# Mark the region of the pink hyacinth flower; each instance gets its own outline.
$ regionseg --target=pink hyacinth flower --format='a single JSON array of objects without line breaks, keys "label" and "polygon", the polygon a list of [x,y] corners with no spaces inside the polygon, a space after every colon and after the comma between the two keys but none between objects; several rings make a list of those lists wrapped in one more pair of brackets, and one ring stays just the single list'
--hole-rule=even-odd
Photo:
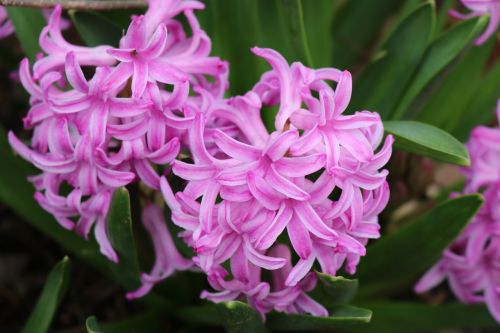
[{"label": "pink hyacinth flower", "polygon": [[[464,303],[485,303],[493,317],[500,323],[500,211],[499,207],[500,199],[500,175],[497,169],[500,159],[500,152],[498,148],[498,141],[500,137],[500,127],[490,128],[479,126],[473,130],[470,140],[467,145],[471,158],[471,166],[464,170],[466,181],[464,189],[464,193],[483,192],[485,202],[473,220],[443,254],[441,259],[418,282],[415,286],[415,291],[419,293],[429,290],[447,280],[454,294]],[[497,116],[500,121],[500,99],[497,108]]]}]

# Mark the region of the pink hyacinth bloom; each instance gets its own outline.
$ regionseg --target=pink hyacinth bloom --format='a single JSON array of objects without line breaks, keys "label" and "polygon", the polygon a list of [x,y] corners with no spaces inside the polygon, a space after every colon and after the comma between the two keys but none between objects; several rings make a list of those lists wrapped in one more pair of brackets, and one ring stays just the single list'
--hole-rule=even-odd
[{"label": "pink hyacinth bloom", "polygon": [[[443,254],[439,262],[425,274],[415,286],[415,291],[420,293],[428,290],[447,280],[454,294],[464,303],[471,303],[484,302],[495,319],[500,323],[500,212],[499,208],[500,198],[500,177],[497,168],[500,158],[500,151],[497,146],[500,138],[500,128],[490,128],[479,126],[473,130],[470,140],[467,145],[471,158],[471,166],[464,170],[466,178],[464,193],[483,192],[485,203],[472,221],[461,234]],[[500,99],[496,113],[499,120],[500,106]]]},{"label": "pink hyacinth bloom", "polygon": [[143,273],[141,277],[142,286],[135,291],[127,293],[127,298],[132,299],[141,297],[146,294],[151,290],[155,283],[168,277],[173,274],[175,270],[184,270],[188,269],[192,266],[192,262],[182,257],[176,248],[173,240],[166,226],[161,208],[155,205],[151,204],[143,208],[142,217],[142,221],[152,240],[155,249],[156,259],[153,267],[150,273]]},{"label": "pink hyacinth bloom", "polygon": [[[93,229],[102,252],[113,261],[119,260],[106,235],[106,217],[112,194],[116,188],[138,181],[155,190],[160,190],[160,175],[186,146],[188,131],[196,113],[205,108],[206,100],[220,97],[227,86],[227,65],[218,58],[210,57],[210,41],[201,29],[192,11],[202,7],[199,3],[176,0],[160,4],[152,0],[151,7],[144,16],[135,17],[121,43],[122,48],[114,50],[109,46],[103,45],[95,47],[76,46],[65,40],[61,32],[61,6],[56,7],[40,37],[40,44],[44,53],[39,55],[31,73],[28,60],[23,60],[20,67],[20,80],[30,95],[30,110],[24,120],[25,128],[34,130],[29,144],[20,141],[13,133],[8,133],[11,146],[23,157],[42,171],[40,175],[31,178],[37,191],[35,198],[43,208],[50,212],[64,228],[74,230],[86,238]],[[189,38],[181,23],[171,15],[186,15],[192,31]],[[125,52],[134,59],[118,61],[110,53]],[[91,68],[90,75],[85,78],[83,66]],[[70,186],[69,195],[60,194],[65,186]],[[152,75],[144,75],[144,68],[150,68]],[[165,90],[165,84],[174,85]],[[123,47],[135,49],[126,51]]]},{"label": "pink hyacinth bloom", "polygon": [[455,10],[450,10],[450,15],[462,19],[467,19],[473,17],[486,15],[490,15],[489,23],[488,26],[482,34],[476,39],[475,43],[478,45],[485,43],[497,30],[500,25],[500,0],[461,0],[462,4],[472,12],[468,14],[462,14]]},{"label": "pink hyacinth bloom", "polygon": [[[172,221],[185,230],[182,235],[185,241],[196,250],[195,263],[208,274],[210,283],[216,292],[204,292],[202,296],[214,301],[230,300],[245,297],[262,315],[274,308],[268,298],[274,299],[269,284],[260,277],[261,271],[281,272],[282,286],[298,297],[298,290],[308,290],[311,269],[316,260],[324,272],[334,275],[344,264],[348,272],[353,273],[369,239],[380,237],[377,217],[388,202],[389,190],[386,181],[387,171],[381,170],[391,155],[392,137],[388,136],[379,150],[384,133],[379,115],[365,111],[343,116],[351,95],[351,78],[349,73],[331,69],[312,70],[299,63],[289,64],[274,50],[254,48],[254,52],[268,60],[273,69],[264,75],[251,92],[228,100],[207,100],[209,106],[194,114],[194,125],[188,132],[192,162],[174,160],[172,172],[187,181],[184,191],[174,194],[165,178],[160,181],[161,190],[172,212]],[[284,235],[288,237],[299,258],[294,264],[281,259],[286,256],[272,250],[278,239]],[[259,115],[264,105],[279,107],[274,131],[268,134]],[[291,299],[305,302],[303,307],[281,304],[274,307],[283,311],[305,311],[311,304],[303,297]],[[239,131],[225,131],[212,126],[220,120],[235,126]],[[336,188],[342,193],[336,200],[330,196]],[[331,80],[337,83],[335,90],[324,80]],[[223,267],[230,262],[230,273]],[[314,314],[325,313],[315,308]]]}]

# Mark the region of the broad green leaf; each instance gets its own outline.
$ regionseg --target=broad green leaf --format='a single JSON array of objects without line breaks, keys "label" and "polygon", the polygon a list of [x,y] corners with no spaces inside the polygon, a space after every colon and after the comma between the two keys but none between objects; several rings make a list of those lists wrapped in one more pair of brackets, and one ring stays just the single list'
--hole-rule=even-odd
[{"label": "broad green leaf", "polygon": [[[484,28],[488,19],[487,17],[475,18],[461,22],[437,38],[430,46],[409,85],[405,87],[405,91],[403,96],[391,118],[398,119],[406,115],[411,116],[413,107],[418,107],[418,104],[423,102],[430,94],[425,92],[430,90],[429,84],[433,78],[444,70],[448,66],[452,66],[454,61]],[[420,93],[422,93],[416,102],[416,106],[409,106]],[[441,84],[438,80],[434,85]]]},{"label": "broad green leaf", "polygon": [[78,11],[70,11],[69,14],[73,23],[78,31],[80,36],[88,46],[108,45],[117,47],[122,36],[122,29],[115,23],[99,13]]},{"label": "broad green leaf", "polygon": [[349,279],[339,276],[334,277],[324,273],[316,272],[319,279],[320,288],[316,288],[322,292],[321,295],[315,294],[320,302],[320,303],[334,306],[348,304],[354,297],[357,291],[358,287],[358,280],[354,279]]},{"label": "broad green leaf", "polygon": [[262,320],[257,312],[247,304],[239,301],[231,301],[229,302],[222,302],[217,304],[216,306],[222,321],[222,323],[228,333],[262,333],[267,332]]},{"label": "broad green leaf", "polygon": [[213,53],[230,62],[230,90],[232,94],[241,94],[249,90],[258,80],[263,72],[269,69],[268,65],[261,59],[251,53],[250,48],[254,46],[273,48],[282,54],[289,62],[300,61],[307,65],[313,62],[314,58],[309,47],[308,38],[312,37],[315,53],[320,62],[326,65],[330,63],[328,52],[329,33],[326,29],[330,23],[333,12],[333,2],[324,1],[311,3],[298,0],[241,0],[237,1],[227,0],[207,0],[206,5],[206,10],[199,13],[200,22],[212,40],[213,48]]},{"label": "broad green leaf", "polygon": [[304,23],[307,39],[313,62],[316,68],[333,66],[332,59],[333,45],[332,30],[333,18],[335,10],[335,2],[330,0],[317,0],[313,1],[303,0],[301,2],[303,10]]},{"label": "broad green leaf", "polygon": [[139,267],[137,253],[134,239],[132,231],[132,224],[129,193],[126,188],[119,188],[114,192],[107,219],[107,228],[110,241],[119,256],[119,263],[113,267],[122,278],[127,280],[129,284],[138,286],[139,278]]},{"label": "broad green leaf", "polygon": [[219,308],[214,304],[210,303],[205,305],[199,306],[193,306],[179,307],[175,309],[174,316],[185,322],[188,322],[193,325],[221,326],[224,324],[221,320],[221,311],[228,311],[223,307]]},{"label": "broad green leaf", "polygon": [[92,316],[86,319],[86,327],[87,333],[102,333],[103,331],[101,330],[96,317],[94,316]]},{"label": "broad green leaf", "polygon": [[461,196],[438,205],[422,216],[392,234],[386,235],[372,245],[368,247],[366,257],[362,259],[358,267],[356,276],[361,282],[358,293],[359,298],[383,294],[386,295],[393,294],[410,285],[439,259],[442,253],[459,234],[479,209],[483,201],[482,197],[477,194]]},{"label": "broad green leaf", "polygon": [[31,313],[28,320],[21,333],[43,333],[47,331],[59,306],[66,291],[68,283],[70,270],[70,261],[68,257],[64,257],[52,270],[49,274],[41,294],[39,297],[35,307]]},{"label": "broad green leaf", "polygon": [[14,26],[16,35],[24,51],[31,61],[34,61],[37,53],[41,51],[38,40],[40,33],[47,23],[40,10],[31,8],[9,7],[5,7],[7,11],[8,15]]},{"label": "broad green leaf", "polygon": [[314,66],[308,43],[301,0],[278,0],[278,12],[285,27],[286,35],[290,42],[291,48],[303,64],[309,67],[314,67]]},{"label": "broad green leaf", "polygon": [[405,90],[405,86],[407,85],[421,60],[433,34],[434,26],[434,7],[427,2],[418,7],[405,18],[394,31],[382,47],[379,58],[365,69],[354,83],[353,89],[353,96],[350,110],[354,111],[364,109],[379,112],[384,119],[393,111]]},{"label": "broad green leaf", "polygon": [[102,324],[102,331],[105,333],[122,333],[135,332],[140,333],[159,332],[163,332],[165,329],[164,325],[162,321],[165,317],[165,313],[159,313],[153,310],[136,315],[129,316],[125,319],[107,324]]},{"label": "broad green leaf", "polygon": [[435,305],[420,303],[415,303],[396,301],[379,301],[375,302],[362,303],[363,306],[368,307],[373,310],[373,317],[368,330],[361,328],[352,328],[344,331],[352,333],[358,332],[363,333],[368,331],[371,333],[429,333],[449,331],[487,330],[496,331],[500,325],[491,317],[485,305],[469,305],[454,303]]},{"label": "broad green leaf", "polygon": [[470,164],[470,159],[467,151],[463,144],[448,133],[436,127],[424,123],[413,121],[384,121],[384,128],[387,133],[392,134],[395,139],[395,148],[419,155],[429,157],[435,160],[459,165],[466,166]]},{"label": "broad green leaf", "polygon": [[131,17],[134,15],[140,15],[145,13],[145,8],[141,9],[131,9],[111,10],[107,11],[93,12],[98,14],[115,25],[124,33],[125,33],[129,26],[131,22]]},{"label": "broad green leaf", "polygon": [[369,330],[369,326],[365,326],[366,323],[370,322],[372,311],[351,306],[339,306],[332,309],[329,317],[318,317],[307,315],[292,314],[276,313],[274,312],[268,315],[266,326],[275,331],[305,331],[309,332],[315,330],[332,330],[343,329],[355,326],[360,326]]},{"label": "broad green leaf", "polygon": [[231,83],[230,90],[232,94],[241,94],[249,90],[257,81],[263,68],[259,63],[259,59],[255,55],[251,53],[250,48],[257,45],[260,23],[258,8],[258,2],[254,0],[241,0],[237,1],[229,0],[208,0],[206,3],[206,9],[199,13],[200,20],[207,33],[212,39],[213,49],[212,53],[226,60],[230,63],[230,76],[229,80]]},{"label": "broad green leaf", "polygon": [[[416,110],[417,116],[417,120],[433,125],[451,133],[462,119],[462,115],[467,112],[467,108],[471,101],[477,94],[484,77],[485,64],[490,56],[493,43],[493,40],[485,46],[471,48],[467,53],[451,71],[439,88],[428,100],[421,110]],[[479,114],[479,110],[474,110],[475,115]]]},{"label": "broad green leaf", "polygon": [[[404,2],[400,0],[386,0],[382,1],[364,0],[357,0],[355,1],[345,1],[345,5],[337,11],[334,17],[333,28],[333,65],[338,68],[351,68],[360,58],[367,59],[367,52],[373,46],[373,42],[388,17],[395,13]],[[313,3],[316,1],[307,1]]]},{"label": "broad green leaf", "polygon": [[188,321],[194,325],[224,326],[228,332],[265,332],[267,328],[272,331],[306,331],[326,329],[341,329],[358,325],[363,325],[369,322],[371,317],[372,311],[351,306],[334,306],[329,308],[330,317],[316,317],[308,315],[288,314],[272,312],[266,315],[266,327],[263,326],[261,319],[257,312],[245,303],[237,301],[201,306],[180,308],[176,310],[175,316],[181,320]]},{"label": "broad green leaf", "polygon": [[449,11],[455,4],[456,6],[456,1],[454,0],[442,0],[438,5],[438,11],[436,23],[436,29],[438,32],[444,30],[445,26],[449,19],[450,18]]},{"label": "broad green leaf", "polygon": [[452,133],[462,140],[468,139],[471,130],[474,127],[481,124],[491,124],[493,120],[496,122],[495,116],[496,104],[499,97],[498,87],[500,87],[500,60],[495,65],[487,71],[485,76],[476,88],[476,92],[459,119],[456,127],[454,128]]}]

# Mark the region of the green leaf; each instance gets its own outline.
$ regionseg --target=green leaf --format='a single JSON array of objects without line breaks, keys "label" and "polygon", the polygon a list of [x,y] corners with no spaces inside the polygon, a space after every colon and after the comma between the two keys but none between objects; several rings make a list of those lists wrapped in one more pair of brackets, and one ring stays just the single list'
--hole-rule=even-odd
[{"label": "green leaf", "polygon": [[41,49],[38,42],[40,33],[47,23],[40,10],[31,8],[9,7],[5,7],[7,11],[8,15],[14,26],[16,35],[24,51],[31,61],[34,61],[37,53],[41,51]]},{"label": "green leaf", "polygon": [[122,29],[116,24],[113,21],[98,13],[93,12],[73,11],[69,12],[70,17],[76,28],[81,38],[83,39],[87,46],[91,46],[108,45],[117,47],[122,36]]},{"label": "green leaf", "polygon": [[[416,110],[417,120],[433,125],[451,133],[462,120],[472,99],[478,94],[478,89],[481,87],[484,74],[485,65],[491,53],[492,47],[494,41],[492,40],[486,45],[472,48],[467,53],[450,72],[439,88],[428,100],[420,110]],[[474,110],[475,117],[480,110]]]},{"label": "green leaf", "polygon": [[340,329],[357,325],[363,325],[370,321],[372,311],[351,306],[334,306],[329,309],[330,317],[316,317],[308,315],[295,315],[272,312],[266,315],[266,327],[263,326],[261,319],[257,312],[245,303],[237,301],[194,307],[187,307],[176,309],[175,316],[181,320],[188,321],[192,324],[203,325],[218,326],[222,324],[228,332],[265,332],[267,328],[273,331],[306,331],[326,329]]},{"label": "green leaf", "polygon": [[332,66],[332,59],[333,45],[332,32],[333,18],[335,11],[335,2],[330,0],[317,0],[313,1],[303,0],[301,2],[303,10],[304,25],[308,43],[313,62],[316,68]]},{"label": "green leaf", "polygon": [[366,329],[365,324],[371,321],[372,311],[351,306],[339,306],[333,308],[329,317],[318,317],[307,315],[277,313],[273,312],[267,316],[267,327],[274,331],[300,331],[325,330],[344,329],[350,327],[361,325]]},{"label": "green leaf", "polygon": [[216,305],[218,311],[221,317],[222,323],[228,333],[262,333],[267,332],[262,320],[257,312],[247,304],[239,301],[231,301],[229,302],[221,302]]},{"label": "green leaf", "polygon": [[109,209],[106,226],[107,224],[109,238],[112,245],[119,255],[119,263],[113,267],[122,278],[127,280],[128,285],[134,285],[138,286],[139,282],[139,266],[136,248],[134,238],[132,231],[132,223],[129,194],[126,188],[121,188],[115,190]]},{"label": "green leaf", "polygon": [[[259,19],[258,6],[258,2],[254,0],[241,0],[237,1],[229,0],[208,0],[206,3],[206,9],[198,14],[203,27],[212,40],[213,49],[212,53],[226,60],[231,64],[230,68],[229,79],[231,83],[230,90],[232,94],[241,94],[249,90],[257,81],[263,69],[263,64],[258,62],[260,60],[254,54],[250,52],[250,48],[257,44],[260,24]],[[243,33],[236,33],[245,27]]]},{"label": "green leaf", "polygon": [[435,160],[465,166],[470,165],[470,159],[467,151],[464,145],[447,132],[435,127],[424,123],[413,121],[384,121],[384,128],[386,133],[394,135],[395,141],[395,149],[398,149],[419,155],[429,157]]},{"label": "green leaf", "polygon": [[94,316],[92,316],[86,319],[86,327],[87,333],[102,333],[101,329],[100,328],[96,317]]},{"label": "green leaf", "polygon": [[330,305],[341,305],[348,304],[354,297],[358,289],[358,279],[349,279],[339,276],[334,277],[330,275],[320,272],[316,272],[320,282],[320,288],[315,288],[321,290],[322,292],[320,297],[317,297],[320,303]]},{"label": "green leaf", "polygon": [[468,139],[471,130],[476,126],[482,124],[489,124],[494,120],[495,116],[496,104],[499,97],[498,91],[498,87],[500,87],[500,60],[495,65],[487,71],[485,75],[477,86],[476,92],[459,119],[457,124],[452,133],[462,140]]},{"label": "green leaf", "polygon": [[[412,113],[413,106],[409,106],[415,98],[422,92],[422,94],[416,102],[417,104],[428,98],[429,94],[421,91],[430,89],[429,82],[439,73],[449,65],[453,65],[452,61],[458,57],[464,50],[484,28],[488,19],[487,17],[475,18],[461,22],[439,37],[431,44],[429,48],[409,86],[405,87],[405,92],[396,110],[391,117],[393,119],[398,119],[404,116]],[[439,81],[434,84],[439,84]]]},{"label": "green leaf", "polygon": [[367,297],[382,294],[386,295],[393,294],[410,285],[439,259],[442,253],[459,234],[478,210],[483,202],[482,198],[479,194],[461,196],[438,205],[419,218],[403,227],[394,233],[383,237],[367,249],[367,255],[359,264],[356,276],[362,282],[358,292],[358,297]]},{"label": "green leaf", "polygon": [[439,9],[438,12],[436,23],[436,27],[437,31],[443,31],[445,27],[450,18],[449,11],[456,4],[456,0],[443,0],[438,6]]},{"label": "green leaf", "polygon": [[353,87],[353,96],[350,110],[354,111],[364,109],[379,112],[384,120],[393,111],[405,90],[405,86],[407,85],[421,60],[433,34],[435,17],[434,8],[430,3],[426,2],[408,15],[393,32],[383,46],[378,59],[367,67],[356,81]]},{"label": "green leaf", "polygon": [[291,47],[298,59],[300,61],[309,67],[314,67],[314,66],[308,43],[306,29],[305,31],[304,17],[301,0],[278,0],[278,13],[279,13],[285,28],[286,35],[290,42]]},{"label": "green leaf", "polygon": [[139,333],[158,332],[163,332],[165,329],[163,321],[165,320],[165,313],[160,313],[155,310],[151,310],[137,315],[128,316],[126,319],[114,322],[108,324],[102,325],[103,329],[101,330],[105,333],[114,333],[135,332]]},{"label": "green leaf", "polygon": [[52,321],[56,311],[62,300],[67,288],[70,270],[70,261],[68,257],[64,257],[50,272],[38,301],[22,331],[22,333],[43,333],[47,331]]},{"label": "green leaf", "polygon": [[[413,333],[453,331],[457,330],[461,332],[465,330],[489,330],[496,331],[499,324],[493,319],[484,305],[468,305],[455,303],[436,305],[395,301],[376,301],[378,302],[362,303],[363,306],[370,307],[374,314],[369,327],[369,333]],[[368,331],[364,329],[353,328],[344,331],[353,333],[358,332],[363,333]]]},{"label": "green leaf", "polygon": [[[400,0],[386,0],[382,1],[364,0],[358,0],[354,1],[345,1],[345,5],[338,10],[333,20],[333,63],[336,68],[350,68],[361,58],[366,59],[367,50],[370,50],[374,40],[381,30],[384,23],[404,2]],[[315,3],[315,1],[306,1],[310,3]],[[360,28],[360,22],[362,22],[362,28]]]}]

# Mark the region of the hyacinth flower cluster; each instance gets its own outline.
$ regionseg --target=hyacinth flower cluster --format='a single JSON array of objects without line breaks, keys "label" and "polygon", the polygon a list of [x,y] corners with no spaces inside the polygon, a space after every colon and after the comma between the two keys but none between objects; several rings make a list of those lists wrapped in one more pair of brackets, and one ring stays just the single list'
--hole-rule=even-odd
[{"label": "hyacinth flower cluster", "polygon": [[[204,291],[202,297],[216,302],[244,298],[261,313],[277,310],[291,313],[306,312],[320,316],[328,315],[326,310],[304,293],[314,287],[316,281],[311,269],[316,262],[320,271],[334,276],[343,266],[348,273],[354,273],[361,256],[365,255],[365,246],[369,239],[380,237],[377,216],[388,202],[389,190],[386,182],[387,170],[381,170],[390,157],[393,139],[389,135],[380,149],[375,152],[383,137],[383,127],[378,114],[366,111],[343,115],[351,97],[352,79],[349,72],[329,68],[313,70],[295,62],[290,66],[280,54],[270,49],[253,48],[253,52],[267,61],[272,67],[247,94],[224,101],[217,101],[207,113],[198,115],[190,135],[190,145],[193,163],[175,160],[172,167],[173,173],[188,181],[184,190],[174,195],[165,179],[161,183],[161,189],[172,212],[172,221],[185,230],[182,236],[197,252],[193,260],[207,275],[214,292]],[[260,116],[263,107],[278,107],[273,132],[267,132]],[[237,129],[235,133],[207,126],[210,116],[232,124]],[[266,269],[274,276],[272,283],[261,281]],[[286,238],[298,259],[292,264]],[[341,192],[336,199],[332,194],[336,188]],[[337,84],[334,90],[327,82]]]},{"label": "hyacinth flower cluster", "polygon": [[[414,288],[418,292],[424,292],[438,285],[446,279],[453,293],[464,303],[485,303],[493,317],[500,323],[500,180],[500,127],[492,128],[480,126],[473,130],[470,140],[467,145],[471,158],[471,167],[464,170],[466,181],[464,192],[469,193],[482,192],[485,199],[485,203],[473,220],[448,249],[444,252],[440,261],[423,276]],[[497,106],[497,117],[500,121],[500,99]]]},{"label": "hyacinth flower cluster", "polygon": [[462,19],[466,19],[479,16],[490,15],[489,23],[487,27],[483,33],[476,39],[475,43],[478,45],[484,44],[498,29],[500,25],[500,0],[461,0],[462,4],[472,12],[467,14],[463,14],[456,10],[450,10],[450,15],[457,18]]},{"label": "hyacinth flower cluster", "polygon": [[[60,33],[61,8],[57,6],[40,37],[40,45],[44,53],[31,67],[26,59],[21,63],[20,78],[30,96],[30,109],[24,120],[25,128],[34,130],[29,146],[9,132],[9,141],[15,150],[43,172],[30,178],[36,189],[35,200],[65,228],[87,237],[93,232],[103,254],[116,263],[119,259],[108,238],[106,218],[114,189],[134,183],[141,183],[140,190],[161,193],[171,213],[171,222],[165,222],[162,208],[150,200],[143,209],[142,222],[154,245],[156,260],[150,272],[141,274],[141,287],[127,294],[128,299],[140,297],[177,270],[201,270],[207,275],[211,290],[203,291],[201,297],[215,302],[244,299],[263,315],[272,310],[326,316],[328,311],[308,295],[317,283],[313,268],[333,276],[342,269],[353,274],[368,241],[380,237],[378,216],[388,202],[387,171],[382,169],[391,156],[393,139],[385,136],[379,114],[366,111],[344,114],[351,98],[352,80],[350,72],[329,68],[315,70],[298,63],[289,64],[280,54],[270,49],[253,48],[253,53],[267,61],[271,68],[245,95],[225,98],[228,87],[228,64],[211,54],[210,40],[197,21],[194,11],[204,8],[199,1],[151,0],[145,15],[134,16],[118,48],[103,45],[91,48],[70,44]],[[192,258],[181,257],[174,244],[174,236],[179,237],[195,251]],[[273,130],[267,131],[261,116],[273,108],[278,109]],[[179,235],[171,235],[167,223],[173,223],[182,229]],[[180,191],[171,186],[173,178],[182,180],[183,186]],[[185,18],[188,29],[179,20]]]},{"label": "hyacinth flower cluster", "polygon": [[[23,60],[20,67],[20,80],[30,95],[30,109],[24,120],[24,127],[33,130],[31,147],[27,147],[10,132],[9,139],[11,144],[21,156],[30,161],[43,172],[31,179],[37,190],[35,197],[39,204],[53,215],[64,228],[74,230],[86,238],[95,224],[95,236],[104,255],[116,262],[118,258],[107,237],[105,221],[113,190],[139,180],[153,190],[160,190],[160,169],[174,160],[178,154],[187,128],[191,126],[194,115],[203,105],[206,99],[220,97],[226,85],[227,65],[218,58],[210,57],[210,42],[200,27],[192,11],[203,6],[197,2],[174,2],[162,7],[159,1],[154,1],[145,15],[134,17],[118,48],[104,45],[92,48],[73,45],[66,41],[60,32],[61,7],[56,7],[40,36],[40,46],[45,54],[34,63],[32,72],[27,59]],[[191,33],[185,32],[181,22],[172,18],[183,12],[190,25]],[[71,187],[68,194],[62,195],[63,188]]]}]

